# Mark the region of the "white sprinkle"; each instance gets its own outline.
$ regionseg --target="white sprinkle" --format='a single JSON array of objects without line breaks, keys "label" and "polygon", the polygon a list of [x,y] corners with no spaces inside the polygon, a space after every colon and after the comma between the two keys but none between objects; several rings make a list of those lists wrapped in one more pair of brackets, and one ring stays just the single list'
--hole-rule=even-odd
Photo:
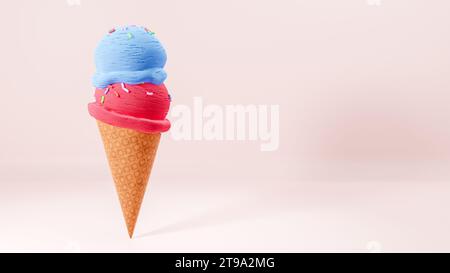
[{"label": "white sprinkle", "polygon": [[130,92],[125,86],[124,83],[121,83],[121,86],[123,90],[127,93],[131,93]]},{"label": "white sprinkle", "polygon": [[105,96],[106,95],[108,94],[110,90],[109,91],[109,87],[105,89],[107,90],[104,91]]},{"label": "white sprinkle", "polygon": [[146,92],[146,94],[150,96],[154,95],[154,93],[152,92]]}]

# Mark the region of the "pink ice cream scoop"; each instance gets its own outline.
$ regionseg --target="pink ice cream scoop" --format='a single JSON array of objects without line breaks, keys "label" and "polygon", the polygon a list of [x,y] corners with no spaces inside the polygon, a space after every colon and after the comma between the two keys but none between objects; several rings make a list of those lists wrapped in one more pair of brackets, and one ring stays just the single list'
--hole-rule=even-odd
[{"label": "pink ice cream scoop", "polygon": [[97,88],[95,91],[95,97],[96,101],[88,105],[89,113],[98,120],[114,126],[131,129],[146,133],[165,132],[169,130],[170,126],[170,122],[166,118],[170,105],[171,98],[164,84],[157,85],[148,83],[134,85],[121,83],[117,83],[109,85],[105,88]]}]

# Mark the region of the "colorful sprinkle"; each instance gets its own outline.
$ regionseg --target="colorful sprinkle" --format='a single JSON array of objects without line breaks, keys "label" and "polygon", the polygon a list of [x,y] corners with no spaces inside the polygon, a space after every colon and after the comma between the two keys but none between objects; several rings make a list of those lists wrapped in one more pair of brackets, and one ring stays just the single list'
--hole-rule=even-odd
[{"label": "colorful sprinkle", "polygon": [[105,96],[106,95],[108,94],[110,90],[109,87],[105,89],[107,90],[104,91]]},{"label": "colorful sprinkle", "polygon": [[146,92],[146,94],[150,96],[154,95],[154,93],[152,92]]},{"label": "colorful sprinkle", "polygon": [[170,102],[172,101],[172,97],[169,93],[168,95],[168,98]]},{"label": "colorful sprinkle", "polygon": [[105,96],[102,96],[101,99],[101,104],[104,104],[105,100]]},{"label": "colorful sprinkle", "polygon": [[123,90],[127,93],[130,93],[130,91],[126,88],[124,83],[121,83],[121,86]]},{"label": "colorful sprinkle", "polygon": [[134,36],[130,33],[128,33],[128,39],[132,39],[133,37]]},{"label": "colorful sprinkle", "polygon": [[109,34],[111,34],[115,32],[117,30],[114,28],[110,30],[109,29]]},{"label": "colorful sprinkle", "polygon": [[152,31],[147,28],[144,28],[146,32],[150,34],[150,35],[154,35],[156,33]]},{"label": "colorful sprinkle", "polygon": [[115,97],[120,97],[119,93],[116,91],[114,91],[114,94],[117,96]]}]

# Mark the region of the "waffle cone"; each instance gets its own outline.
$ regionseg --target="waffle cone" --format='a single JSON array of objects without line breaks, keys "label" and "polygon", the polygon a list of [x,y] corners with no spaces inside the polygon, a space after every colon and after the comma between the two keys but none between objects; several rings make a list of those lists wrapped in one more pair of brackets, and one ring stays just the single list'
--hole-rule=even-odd
[{"label": "waffle cone", "polygon": [[161,134],[156,132],[152,134],[139,132],[134,130],[112,126],[102,122],[97,121],[104,145],[110,168],[113,177],[130,238],[133,236],[134,230],[151,171],[159,143]]}]

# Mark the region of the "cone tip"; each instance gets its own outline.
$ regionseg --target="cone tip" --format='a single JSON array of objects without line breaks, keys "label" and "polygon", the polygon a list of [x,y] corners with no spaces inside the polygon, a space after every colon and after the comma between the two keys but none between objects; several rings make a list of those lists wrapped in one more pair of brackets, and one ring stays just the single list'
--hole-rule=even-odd
[{"label": "cone tip", "polygon": [[133,237],[133,232],[134,234],[133,230],[129,230],[128,233],[128,234],[131,240]]}]

